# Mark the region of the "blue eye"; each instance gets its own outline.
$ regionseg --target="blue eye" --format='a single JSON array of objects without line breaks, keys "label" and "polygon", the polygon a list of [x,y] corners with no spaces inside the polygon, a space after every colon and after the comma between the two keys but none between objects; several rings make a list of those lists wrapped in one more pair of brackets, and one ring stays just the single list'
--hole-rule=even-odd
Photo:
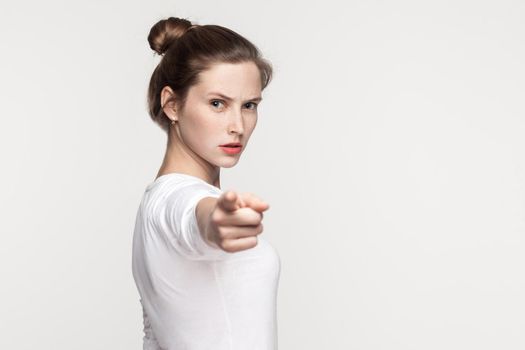
[{"label": "blue eye", "polygon": [[[224,101],[220,100],[211,100],[210,102],[213,107],[221,108],[221,104],[224,104]],[[256,110],[258,105],[258,104],[253,102],[249,102],[244,105],[250,110]]]},{"label": "blue eye", "polygon": [[217,103],[215,102],[219,103],[222,103],[222,101],[218,100],[212,100],[211,103],[214,107],[219,107],[213,103]]}]

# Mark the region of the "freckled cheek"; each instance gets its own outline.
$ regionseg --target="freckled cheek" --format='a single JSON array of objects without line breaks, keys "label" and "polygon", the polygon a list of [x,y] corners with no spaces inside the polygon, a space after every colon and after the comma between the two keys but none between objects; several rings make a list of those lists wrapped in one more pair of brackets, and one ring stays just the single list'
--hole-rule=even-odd
[{"label": "freckled cheek", "polygon": [[191,127],[192,129],[197,131],[201,134],[210,132],[210,130],[216,129],[218,126],[218,120],[211,115],[206,115],[205,113],[201,113],[194,116],[191,121]]},{"label": "freckled cheek", "polygon": [[209,119],[201,120],[195,120],[192,126],[194,133],[195,141],[199,143],[201,148],[211,149],[219,147],[217,146],[224,142],[224,135],[221,135],[221,132],[224,127],[220,122]]},{"label": "freckled cheek", "polygon": [[245,128],[245,132],[249,134],[251,134],[255,128],[256,126],[257,121],[255,120],[248,122],[247,124],[246,122]]},{"label": "freckled cheek", "polygon": [[190,115],[186,115],[184,122],[181,128],[182,135],[188,145],[195,150],[204,151],[209,148],[210,139],[212,139],[210,131],[213,127],[210,122],[203,118],[197,113],[193,113]]}]

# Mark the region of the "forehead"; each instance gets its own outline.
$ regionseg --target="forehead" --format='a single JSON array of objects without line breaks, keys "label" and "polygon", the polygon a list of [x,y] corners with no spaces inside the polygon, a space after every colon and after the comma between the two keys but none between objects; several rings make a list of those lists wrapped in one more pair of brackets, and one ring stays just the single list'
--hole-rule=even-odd
[{"label": "forehead", "polygon": [[232,97],[245,97],[260,94],[261,90],[261,80],[259,70],[255,63],[251,62],[243,62],[241,63],[217,63],[213,65],[207,70],[200,73],[199,77],[199,81],[194,87],[196,92],[200,94],[206,94],[212,91],[219,92]]}]

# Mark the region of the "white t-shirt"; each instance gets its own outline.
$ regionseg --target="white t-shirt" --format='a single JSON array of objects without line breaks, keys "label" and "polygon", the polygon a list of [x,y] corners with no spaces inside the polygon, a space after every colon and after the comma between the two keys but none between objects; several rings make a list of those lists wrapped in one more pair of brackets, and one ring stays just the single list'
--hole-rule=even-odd
[{"label": "white t-shirt", "polygon": [[277,251],[263,236],[264,232],[257,236],[258,244],[253,248],[233,253],[226,252],[210,245],[200,235],[195,214],[196,203],[204,197],[219,197],[224,191],[197,177],[180,173],[169,173],[161,176],[147,186],[137,213],[133,238],[132,265],[133,276],[138,290],[143,311],[143,350],[277,350],[277,294],[280,271],[280,259]]}]

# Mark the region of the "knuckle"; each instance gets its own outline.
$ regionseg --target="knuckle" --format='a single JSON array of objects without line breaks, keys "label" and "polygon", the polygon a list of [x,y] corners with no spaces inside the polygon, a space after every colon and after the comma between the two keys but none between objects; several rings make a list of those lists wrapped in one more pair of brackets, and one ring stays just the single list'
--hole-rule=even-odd
[{"label": "knuckle", "polygon": [[221,217],[220,213],[218,211],[214,211],[211,216],[210,220],[215,224],[216,224],[220,223]]},{"label": "knuckle", "polygon": [[218,236],[222,242],[223,241],[226,239],[227,235],[227,233],[225,229],[221,227],[219,227],[217,231]]},{"label": "knuckle", "polygon": [[231,245],[229,245],[227,240],[221,240],[218,245],[223,250],[227,252],[233,252]]}]

